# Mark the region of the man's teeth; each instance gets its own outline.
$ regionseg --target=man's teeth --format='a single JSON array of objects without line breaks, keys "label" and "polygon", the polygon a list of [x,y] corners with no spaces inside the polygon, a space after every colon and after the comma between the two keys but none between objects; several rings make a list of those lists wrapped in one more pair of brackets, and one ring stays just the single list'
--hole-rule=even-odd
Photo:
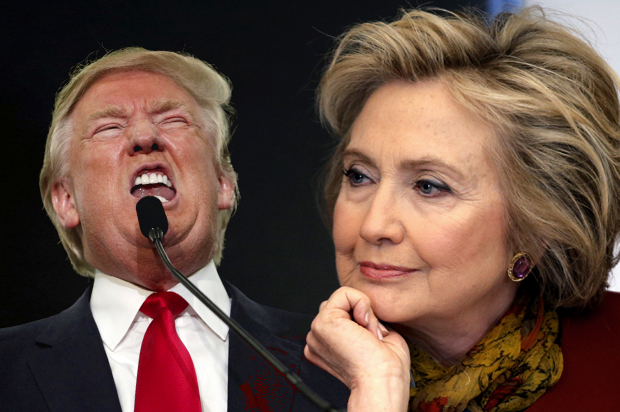
[{"label": "man's teeth", "polygon": [[166,175],[155,173],[146,173],[141,176],[138,176],[135,180],[135,186],[143,185],[156,184],[160,183],[165,185],[169,187],[173,187],[171,183]]},{"label": "man's teeth", "polygon": [[168,200],[160,196],[153,196],[155,197],[161,201],[163,203],[169,202],[168,201]]}]

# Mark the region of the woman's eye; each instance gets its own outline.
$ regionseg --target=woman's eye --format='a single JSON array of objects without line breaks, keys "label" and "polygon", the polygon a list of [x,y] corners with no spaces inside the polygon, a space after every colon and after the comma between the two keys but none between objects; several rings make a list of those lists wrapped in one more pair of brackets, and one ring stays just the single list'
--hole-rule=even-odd
[{"label": "woman's eye", "polygon": [[344,169],[343,173],[348,179],[351,185],[356,186],[357,186],[370,182],[370,178],[360,171],[354,168],[349,168],[351,169],[345,170]]},{"label": "woman's eye", "polygon": [[421,193],[426,196],[430,196],[430,197],[439,195],[446,192],[450,192],[450,188],[445,185],[440,183],[427,180],[420,180],[416,182],[414,187]]}]

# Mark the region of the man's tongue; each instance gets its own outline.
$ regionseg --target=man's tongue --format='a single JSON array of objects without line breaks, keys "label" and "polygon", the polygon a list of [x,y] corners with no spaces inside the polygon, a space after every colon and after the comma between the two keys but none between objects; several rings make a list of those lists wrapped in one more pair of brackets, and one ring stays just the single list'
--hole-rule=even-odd
[{"label": "man's tongue", "polygon": [[142,198],[148,196],[157,196],[165,199],[169,201],[174,197],[175,191],[169,187],[165,185],[161,184],[151,185],[141,186],[135,189],[132,193],[132,195],[138,198]]}]

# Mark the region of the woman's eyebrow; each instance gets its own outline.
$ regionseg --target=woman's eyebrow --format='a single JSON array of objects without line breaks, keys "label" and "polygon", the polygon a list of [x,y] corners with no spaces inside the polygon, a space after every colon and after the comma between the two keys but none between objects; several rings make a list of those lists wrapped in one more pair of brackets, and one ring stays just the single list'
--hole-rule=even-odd
[{"label": "woman's eyebrow", "polygon": [[357,159],[369,164],[374,165],[375,163],[372,159],[372,158],[368,156],[364,153],[356,149],[352,148],[348,148],[344,151],[343,155],[343,159],[348,158],[357,158]]},{"label": "woman's eyebrow", "polygon": [[[453,174],[457,179],[464,179],[464,174],[459,169],[439,158],[435,157],[423,157],[419,159],[410,159],[402,160],[399,164],[400,169],[414,170],[431,167],[437,167],[446,170],[449,174]],[[354,158],[371,165],[375,165],[375,161],[371,157],[359,150],[354,148],[344,150],[343,159],[350,158]]]},{"label": "woman's eyebrow", "polygon": [[412,159],[404,160],[400,162],[400,168],[405,169],[416,169],[432,167],[437,167],[446,170],[450,173],[463,180],[464,175],[459,169],[448,163],[439,158],[433,157],[424,157],[419,159]]}]

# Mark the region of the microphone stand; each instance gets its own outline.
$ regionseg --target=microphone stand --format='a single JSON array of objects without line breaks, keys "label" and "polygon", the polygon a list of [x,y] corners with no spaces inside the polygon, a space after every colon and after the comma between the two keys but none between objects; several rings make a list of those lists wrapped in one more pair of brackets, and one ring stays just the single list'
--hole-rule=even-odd
[{"label": "microphone stand", "polygon": [[176,279],[181,283],[195,296],[204,304],[218,317],[225,323],[244,341],[254,349],[262,356],[277,370],[282,373],[289,382],[302,393],[322,411],[335,412],[340,412],[323,399],[315,392],[306,385],[299,376],[293,373],[261,344],[247,332],[233,319],[228,316],[181,273],[173,266],[164,249],[161,240],[164,234],[162,230],[158,228],[152,228],[149,232],[149,237],[154,243],[159,254],[165,265]]}]

